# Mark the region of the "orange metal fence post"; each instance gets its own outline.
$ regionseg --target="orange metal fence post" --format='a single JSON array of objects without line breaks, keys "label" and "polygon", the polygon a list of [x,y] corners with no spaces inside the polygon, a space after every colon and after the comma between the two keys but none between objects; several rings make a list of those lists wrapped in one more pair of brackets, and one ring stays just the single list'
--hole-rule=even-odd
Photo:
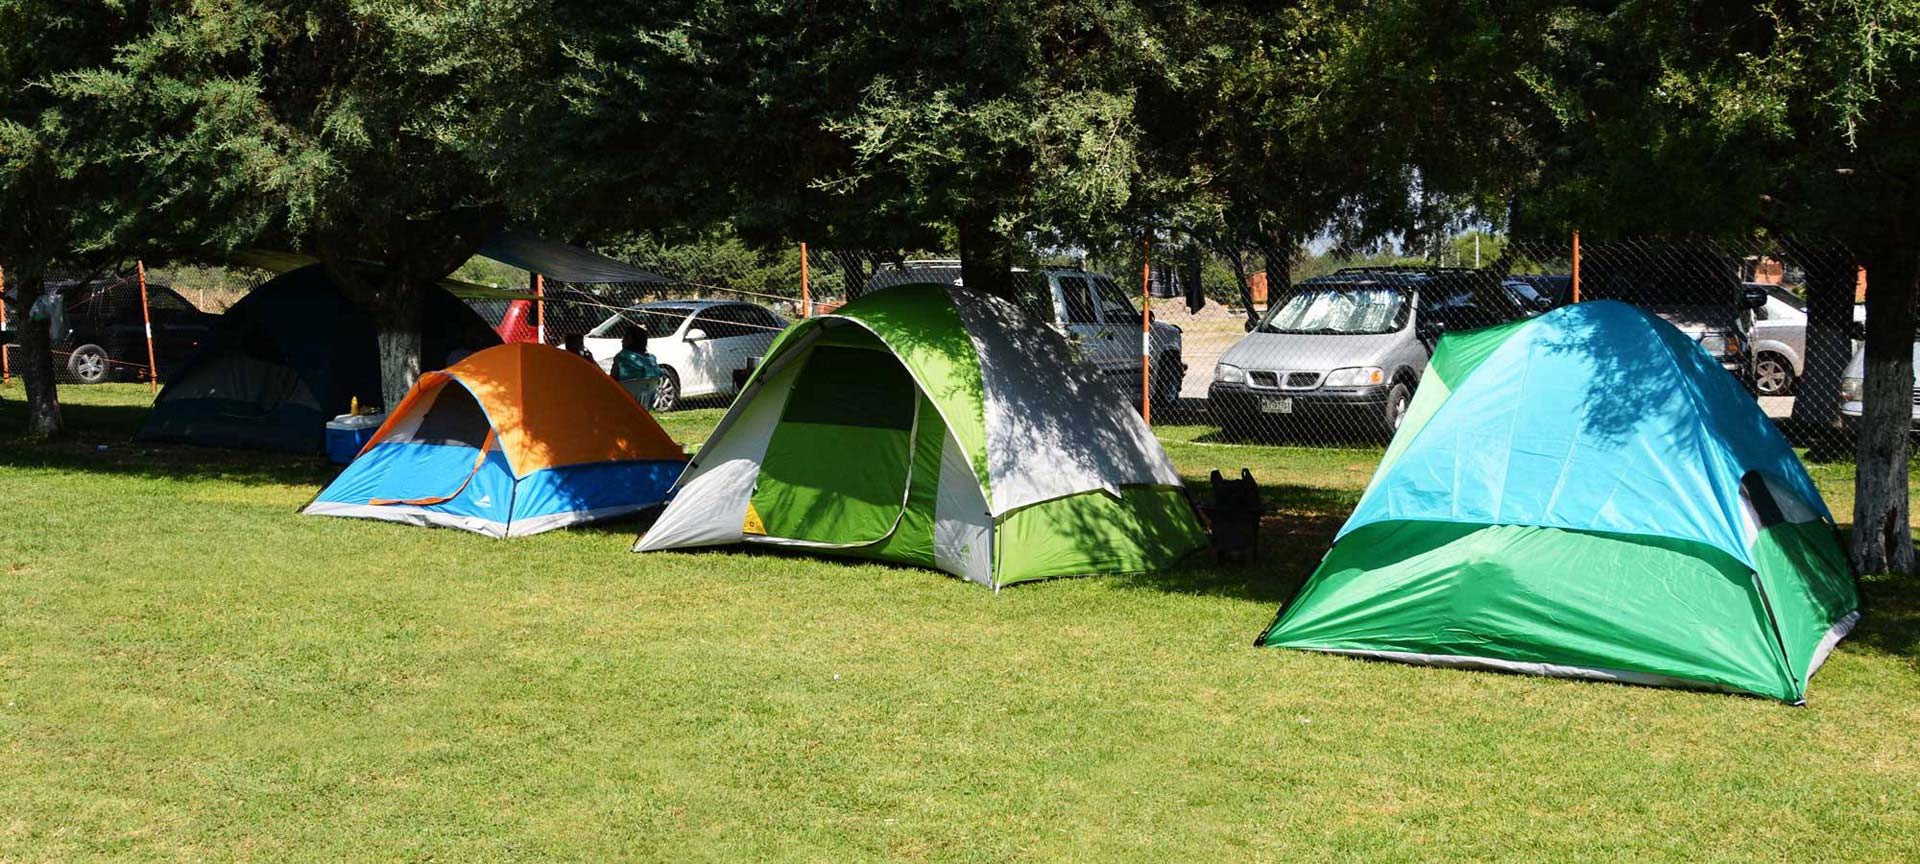
[{"label": "orange metal fence post", "polygon": [[[0,385],[10,381],[10,345],[0,345]],[[0,330],[4,330],[7,320],[6,308],[4,303],[0,301]],[[4,269],[0,267],[0,296],[5,294],[5,284]]]},{"label": "orange metal fence post", "polygon": [[1576,303],[1580,302],[1581,272],[1581,247],[1579,231],[1575,230],[1572,234],[1571,281],[1571,302]]},{"label": "orange metal fence post", "polygon": [[1142,376],[1142,415],[1145,422],[1151,425],[1151,370],[1150,347],[1151,317],[1151,286],[1150,237],[1143,237],[1142,244],[1143,259],[1142,274],[1142,287],[1141,338],[1140,349]]},{"label": "orange metal fence post", "polygon": [[149,304],[146,274],[143,261],[136,261],[148,360],[148,373],[150,388],[150,394],[157,393],[157,366]]},{"label": "orange metal fence post", "polygon": [[535,299],[536,341],[543,345],[547,344],[544,317],[544,300],[545,296],[543,275],[537,273],[533,275]]},{"label": "orange metal fence post", "polygon": [[808,245],[802,241],[799,245],[800,261],[800,278],[801,318],[808,318],[812,317],[812,307],[810,293]]}]

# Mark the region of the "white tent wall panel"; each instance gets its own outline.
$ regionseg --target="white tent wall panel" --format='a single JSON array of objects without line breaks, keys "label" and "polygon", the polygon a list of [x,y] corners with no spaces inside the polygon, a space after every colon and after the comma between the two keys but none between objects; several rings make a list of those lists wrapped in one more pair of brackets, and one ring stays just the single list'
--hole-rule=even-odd
[{"label": "white tent wall panel", "polygon": [[994,524],[977,479],[956,439],[949,432],[943,445],[935,504],[933,543],[936,566],[942,570],[989,587],[994,587],[993,550]]},{"label": "white tent wall panel", "polygon": [[[684,547],[722,545],[743,542],[746,515],[772,433],[781,418],[789,392],[803,364],[793,362],[775,370],[738,399],[733,408],[697,454],[677,485],[678,490],[672,503],[633,548],[635,552]],[[808,352],[799,349],[786,355],[795,358]]]},{"label": "white tent wall panel", "polygon": [[1114,496],[1126,485],[1178,485],[1182,481],[1147,425],[1114,387],[1095,378],[1086,365],[1070,356],[1063,338],[1035,325],[1012,304],[1001,299],[955,289],[951,292],[958,315],[973,341],[981,368],[992,512],[999,515],[1021,507],[1100,489]]}]

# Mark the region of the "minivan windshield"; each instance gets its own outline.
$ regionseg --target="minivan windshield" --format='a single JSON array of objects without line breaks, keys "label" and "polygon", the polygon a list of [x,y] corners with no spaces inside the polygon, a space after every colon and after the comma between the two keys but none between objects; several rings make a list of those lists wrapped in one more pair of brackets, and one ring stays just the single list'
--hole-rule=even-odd
[{"label": "minivan windshield", "polygon": [[1283,303],[1271,309],[1259,327],[1259,332],[1283,334],[1381,334],[1395,331],[1404,324],[1407,293],[1402,289],[1376,284],[1299,285]]}]

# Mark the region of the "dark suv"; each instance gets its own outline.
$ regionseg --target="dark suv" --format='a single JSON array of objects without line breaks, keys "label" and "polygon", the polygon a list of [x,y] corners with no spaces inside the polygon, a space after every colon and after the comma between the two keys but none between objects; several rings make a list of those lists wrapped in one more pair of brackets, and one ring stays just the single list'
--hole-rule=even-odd
[{"label": "dark suv", "polygon": [[[102,282],[48,281],[44,287],[53,313],[49,322],[57,370],[79,383],[96,383],[117,379],[142,379],[148,357],[138,283],[131,279],[117,278]],[[153,328],[154,356],[161,373],[186,360],[210,331],[217,316],[202,312],[168,286],[148,283],[148,302]],[[4,296],[9,328],[17,328],[26,315],[10,293]]]}]

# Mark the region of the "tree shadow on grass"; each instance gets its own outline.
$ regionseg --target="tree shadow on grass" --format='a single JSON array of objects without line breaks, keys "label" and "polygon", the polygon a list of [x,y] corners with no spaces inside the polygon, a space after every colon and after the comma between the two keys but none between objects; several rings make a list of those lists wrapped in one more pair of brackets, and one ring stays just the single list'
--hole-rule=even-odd
[{"label": "tree shadow on grass", "polygon": [[[125,442],[130,440],[144,422],[151,410],[150,405],[138,404],[107,405],[62,403],[61,415],[70,436],[76,440],[89,439],[110,442]],[[25,402],[10,392],[6,398],[0,398],[0,440],[11,446],[23,444],[28,420]]]},{"label": "tree shadow on grass", "polygon": [[1920,577],[1884,574],[1861,578],[1860,583],[1862,621],[1844,644],[1850,643],[1911,660],[1920,660]]},{"label": "tree shadow on grass", "polygon": [[25,410],[23,403],[10,399],[0,404],[0,468],[88,472],[141,478],[234,482],[261,485],[309,485],[317,489],[341,470],[316,456],[130,442],[151,409],[143,405],[62,405],[62,413],[68,429],[67,437],[48,443],[24,438]]},{"label": "tree shadow on grass", "polygon": [[[1266,510],[1260,521],[1258,554],[1248,563],[1216,563],[1211,550],[1201,549],[1170,570],[1119,577],[1124,586],[1188,595],[1228,597],[1277,604],[1291,597],[1320,563],[1354,506],[1356,492],[1312,486],[1262,485],[1261,498]],[[1204,488],[1204,484],[1190,483],[1190,488]]]}]

